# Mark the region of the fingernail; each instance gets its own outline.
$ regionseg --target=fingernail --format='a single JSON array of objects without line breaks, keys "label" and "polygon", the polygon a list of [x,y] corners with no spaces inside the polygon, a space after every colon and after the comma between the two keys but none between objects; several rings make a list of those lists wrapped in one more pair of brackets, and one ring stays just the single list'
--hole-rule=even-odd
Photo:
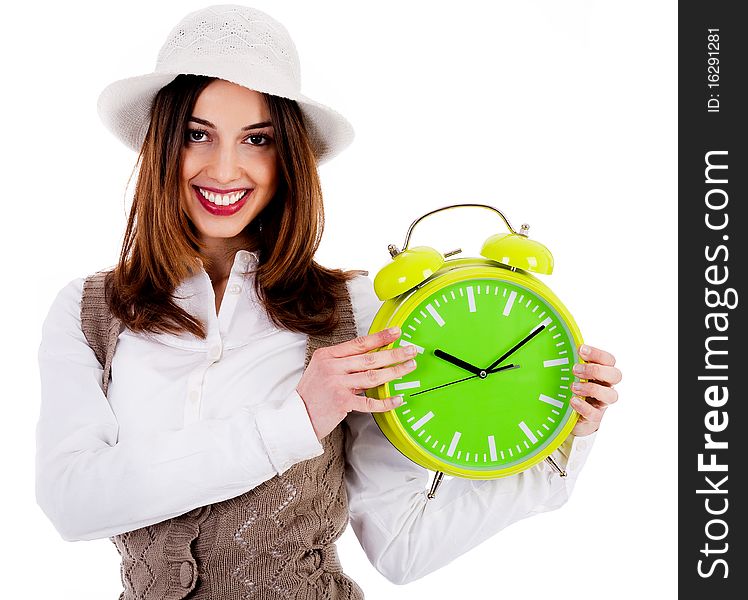
[{"label": "fingernail", "polygon": [[575,364],[573,367],[573,373],[577,375],[579,375],[583,374],[584,370],[581,364]]},{"label": "fingernail", "polygon": [[413,346],[407,346],[405,350],[406,354],[412,356],[413,356],[417,353],[417,349]]},{"label": "fingernail", "polygon": [[576,407],[581,406],[582,402],[583,401],[579,398],[574,396],[571,399],[571,404]]},{"label": "fingernail", "polygon": [[572,389],[573,390],[577,392],[581,391],[582,388],[580,384],[575,382],[574,384],[573,382],[571,387]]},{"label": "fingernail", "polygon": [[412,359],[410,359],[404,363],[407,368],[415,367],[416,365],[416,361]]},{"label": "fingernail", "polygon": [[393,327],[388,329],[388,334],[391,335],[399,335],[400,332],[400,328],[398,327]]},{"label": "fingernail", "polygon": [[589,354],[590,350],[589,346],[582,344],[584,345],[581,345],[579,350],[580,354],[586,356]]},{"label": "fingernail", "polygon": [[394,403],[396,406],[400,406],[404,404],[404,399],[402,395],[398,395],[393,398],[394,399]]}]

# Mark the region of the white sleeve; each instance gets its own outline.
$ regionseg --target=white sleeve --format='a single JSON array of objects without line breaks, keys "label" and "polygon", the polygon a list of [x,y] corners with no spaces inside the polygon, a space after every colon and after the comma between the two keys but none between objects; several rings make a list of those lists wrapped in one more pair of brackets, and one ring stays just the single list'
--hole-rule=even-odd
[{"label": "white sleeve", "polygon": [[[581,438],[571,436],[553,453],[554,460],[569,473],[565,478],[560,477],[545,461],[517,475],[493,480],[475,480],[445,477],[433,500],[426,497],[433,473],[413,463],[390,444],[370,414],[352,411],[346,419],[350,430],[346,442],[346,479],[351,525],[371,564],[392,583],[403,584],[416,580],[442,567],[511,524],[534,514],[558,508],[567,501],[594,440],[595,434]],[[366,333],[381,303],[374,294],[371,282],[366,283],[361,276],[353,288],[357,291],[355,314],[360,334]]]},{"label": "white sleeve", "polygon": [[[57,295],[43,324],[38,356],[41,384],[41,408],[36,430],[36,501],[63,538],[68,541],[104,538],[166,520],[203,505],[237,496],[284,471],[297,462],[322,454],[323,448],[316,438],[302,400],[294,390],[279,408],[265,408],[255,411],[246,406],[229,418],[200,420],[183,428],[118,440],[118,422],[102,389],[102,368],[80,329],[80,306],[83,277],[67,284]],[[286,443],[280,444],[277,431],[284,431]],[[290,429],[299,435],[287,435]]]}]

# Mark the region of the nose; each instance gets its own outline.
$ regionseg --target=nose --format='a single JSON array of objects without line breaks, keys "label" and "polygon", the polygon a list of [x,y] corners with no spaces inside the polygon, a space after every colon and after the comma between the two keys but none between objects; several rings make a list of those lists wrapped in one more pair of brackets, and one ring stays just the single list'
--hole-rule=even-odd
[{"label": "nose", "polygon": [[237,149],[233,143],[221,143],[216,146],[215,152],[211,156],[207,171],[208,176],[218,183],[228,183],[236,180],[241,177],[241,167],[239,163]]}]

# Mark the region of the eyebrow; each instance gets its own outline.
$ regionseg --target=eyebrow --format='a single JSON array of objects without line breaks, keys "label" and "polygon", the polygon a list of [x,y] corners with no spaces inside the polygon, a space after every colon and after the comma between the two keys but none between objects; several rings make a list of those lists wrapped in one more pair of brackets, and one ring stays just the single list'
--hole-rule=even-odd
[{"label": "eyebrow", "polygon": [[[245,131],[258,128],[272,126],[272,121],[264,121],[254,124],[245,126],[241,128],[241,131]],[[191,116],[188,121],[193,121],[200,124],[207,126],[211,128],[216,129],[214,124],[207,120],[201,119],[194,116]]]}]

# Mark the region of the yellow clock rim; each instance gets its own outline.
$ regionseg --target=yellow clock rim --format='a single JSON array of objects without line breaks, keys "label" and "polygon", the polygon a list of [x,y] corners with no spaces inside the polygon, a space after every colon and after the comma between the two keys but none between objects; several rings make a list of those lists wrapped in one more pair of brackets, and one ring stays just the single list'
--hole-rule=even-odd
[{"label": "yellow clock rim", "polygon": [[[524,271],[514,271],[487,260],[462,258],[446,262],[443,268],[446,272],[437,274],[417,291],[411,291],[402,303],[396,298],[386,301],[372,322],[370,331],[375,332],[388,327],[403,325],[407,317],[426,295],[464,279],[485,277],[495,279],[502,279],[526,287],[549,303],[564,320],[578,348],[583,341],[581,332],[570,312],[552,291],[536,277]],[[372,413],[381,431],[388,433],[387,437],[396,448],[408,458],[430,470],[442,472],[448,475],[477,480],[494,479],[512,475],[528,469],[546,459],[564,442],[577,422],[578,414],[571,408],[572,414],[552,442],[540,452],[524,461],[502,469],[478,471],[462,468],[440,461],[424,451],[407,435],[393,410],[382,413]],[[380,399],[390,398],[390,382],[366,391],[367,396]],[[397,341],[379,350],[391,349],[396,346]]]}]

